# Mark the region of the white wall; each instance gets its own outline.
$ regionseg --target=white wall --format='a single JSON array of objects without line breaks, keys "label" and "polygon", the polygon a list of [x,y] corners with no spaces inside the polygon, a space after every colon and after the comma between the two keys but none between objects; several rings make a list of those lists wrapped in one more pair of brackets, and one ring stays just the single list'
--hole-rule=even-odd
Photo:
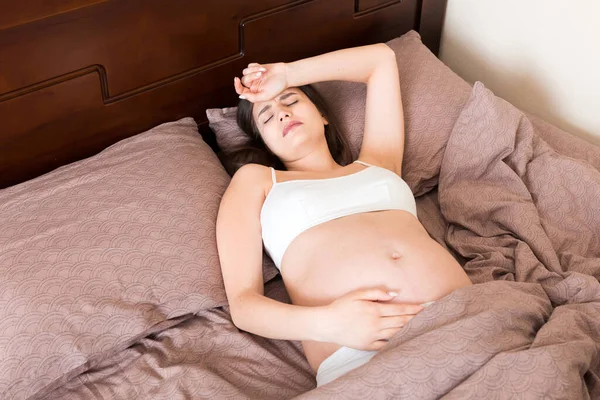
[{"label": "white wall", "polygon": [[523,110],[530,112],[567,131],[600,145],[600,0],[448,0],[446,15],[439,56],[442,61],[465,80],[472,84],[477,80],[481,81],[496,94]]}]

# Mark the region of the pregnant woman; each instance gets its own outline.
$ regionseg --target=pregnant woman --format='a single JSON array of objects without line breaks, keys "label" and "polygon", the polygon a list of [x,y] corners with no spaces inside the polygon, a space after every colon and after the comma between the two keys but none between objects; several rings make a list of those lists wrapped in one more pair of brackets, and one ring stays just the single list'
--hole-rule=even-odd
[{"label": "pregnant woman", "polygon": [[[423,308],[455,290],[472,284],[461,266],[445,249],[432,239],[418,220],[414,196],[401,176],[404,141],[404,123],[396,55],[386,44],[380,44],[344,49],[289,63],[251,64],[243,71],[243,78],[234,78],[234,86],[241,99],[238,110],[238,124],[272,159],[272,163],[247,163],[236,171],[222,199],[217,220],[217,242],[223,277],[233,321],[238,328],[268,338],[301,341],[308,362],[316,374],[318,387],[365,363]],[[309,84],[329,80],[364,82],[367,86],[364,136],[358,159],[349,163],[346,141],[338,132],[322,101]],[[263,245],[280,271],[292,304],[285,304],[263,296],[262,255]]]}]

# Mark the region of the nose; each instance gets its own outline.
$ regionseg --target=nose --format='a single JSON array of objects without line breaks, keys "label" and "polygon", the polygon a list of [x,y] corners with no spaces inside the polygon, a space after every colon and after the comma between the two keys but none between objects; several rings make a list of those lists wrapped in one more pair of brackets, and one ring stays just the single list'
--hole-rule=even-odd
[{"label": "nose", "polygon": [[282,121],[287,117],[288,119],[291,118],[291,112],[287,110],[280,110],[279,113],[279,117],[280,121]]}]

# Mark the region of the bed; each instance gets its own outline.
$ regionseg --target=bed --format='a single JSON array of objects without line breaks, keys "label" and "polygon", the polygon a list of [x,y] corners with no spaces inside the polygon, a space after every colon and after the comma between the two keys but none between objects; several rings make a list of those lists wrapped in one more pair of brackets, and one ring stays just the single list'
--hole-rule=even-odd
[{"label": "bed", "polygon": [[[437,59],[446,0],[289,0],[241,1],[73,0],[60,2],[5,2],[0,18],[0,392],[1,399],[74,399],[369,398],[446,399],[517,398],[600,399],[600,149],[497,97],[480,81],[470,86]],[[419,217],[429,234],[455,256],[476,285],[456,290],[419,314],[367,364],[318,389],[299,342],[265,339],[240,330],[232,323],[220,273],[214,227],[220,199],[231,177],[226,168],[228,154],[243,140],[234,122],[237,99],[232,80],[250,62],[290,61],[337,49],[382,42],[396,51],[405,113],[406,139],[403,175],[416,197]],[[364,119],[364,85],[347,82],[320,82],[315,85],[339,118],[357,156]],[[280,276],[265,252],[263,267],[266,296],[290,302]]]}]

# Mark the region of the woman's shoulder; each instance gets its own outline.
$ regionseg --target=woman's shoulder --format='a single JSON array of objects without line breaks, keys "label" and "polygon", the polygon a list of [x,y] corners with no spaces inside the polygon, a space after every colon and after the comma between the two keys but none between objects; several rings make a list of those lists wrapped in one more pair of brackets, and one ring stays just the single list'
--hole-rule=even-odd
[{"label": "woman's shoulder", "polygon": [[243,180],[253,179],[251,180],[262,179],[266,175],[270,176],[271,168],[260,164],[252,163],[248,163],[240,167],[234,174],[234,178],[238,177],[238,179],[245,179]]},{"label": "woman's shoulder", "polygon": [[248,188],[259,188],[267,193],[270,188],[272,181],[271,168],[260,164],[252,163],[248,163],[240,167],[233,176],[231,184]]}]

